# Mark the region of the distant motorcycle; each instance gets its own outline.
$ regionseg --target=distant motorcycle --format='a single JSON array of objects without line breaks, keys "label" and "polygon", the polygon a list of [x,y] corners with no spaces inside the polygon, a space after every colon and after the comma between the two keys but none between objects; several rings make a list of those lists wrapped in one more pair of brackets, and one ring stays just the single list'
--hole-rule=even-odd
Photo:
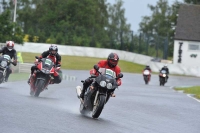
[{"label": "distant motorcycle", "polygon": [[11,60],[10,56],[5,54],[6,55],[1,56],[0,59],[0,84],[4,82],[5,81],[5,77],[7,72],[7,68],[9,67],[10,63],[14,64],[13,63]]},{"label": "distant motorcycle", "polygon": [[[46,88],[47,88],[47,87],[51,81],[52,79],[53,81],[53,76],[52,76],[54,73],[55,69],[58,70],[60,69],[60,65],[55,66],[54,62],[49,58],[43,58],[39,60],[37,64],[36,62],[37,68],[38,69],[34,71],[33,75],[30,80],[30,95],[33,96],[38,97],[41,92]],[[40,59],[36,56],[35,58],[38,59]]]},{"label": "distant motorcycle", "polygon": [[148,84],[150,80],[150,71],[149,70],[145,70],[143,71],[143,75],[145,83],[146,84]]},{"label": "distant motorcycle", "polygon": [[167,78],[167,74],[166,70],[161,70],[159,75],[160,85],[160,86],[164,86],[166,82]]},{"label": "distant motorcycle", "polygon": [[[81,98],[80,97],[81,90],[81,86],[77,86],[76,88],[77,94],[80,99],[81,103],[80,104],[80,112],[81,114],[85,114],[88,112],[92,112],[92,117],[94,118],[98,118],[100,115],[105,105],[109,99],[111,95],[111,92],[118,87],[116,80],[123,77],[123,75],[121,72],[116,78],[116,73],[110,69],[103,68],[99,68],[96,64],[94,67],[94,68],[99,74],[98,76],[94,75],[89,78],[94,78],[94,82],[93,82],[92,86],[88,87],[86,93],[85,91],[84,100]],[[84,83],[84,81],[80,81],[83,83]]]}]

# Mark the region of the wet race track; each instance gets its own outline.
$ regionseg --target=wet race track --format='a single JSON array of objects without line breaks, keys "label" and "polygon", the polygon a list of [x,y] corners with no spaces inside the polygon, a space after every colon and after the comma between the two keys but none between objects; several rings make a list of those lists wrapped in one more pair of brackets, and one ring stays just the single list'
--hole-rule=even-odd
[{"label": "wet race track", "polygon": [[46,91],[42,92],[38,98],[32,97],[29,94],[29,87],[26,81],[4,83],[0,85],[0,133],[94,133],[92,132],[99,133],[200,133],[200,102],[193,99],[182,93],[174,91],[171,87],[174,86],[185,86],[200,85],[199,78],[191,77],[186,77],[170,76],[168,83],[163,87],[159,87],[158,76],[154,74],[149,85],[145,85],[141,74],[132,74],[124,73],[124,77],[122,80],[122,85],[119,89],[115,91],[116,97],[110,99],[108,103],[106,104],[102,113],[98,119],[94,119],[90,116],[84,116],[79,113],[79,100],[76,95],[75,87],[78,85],[82,85],[80,80],[85,79],[90,75],[88,71],[73,71],[67,70],[62,73],[78,77],[76,81],[71,81],[63,80],[61,84],[55,85],[50,85]]}]

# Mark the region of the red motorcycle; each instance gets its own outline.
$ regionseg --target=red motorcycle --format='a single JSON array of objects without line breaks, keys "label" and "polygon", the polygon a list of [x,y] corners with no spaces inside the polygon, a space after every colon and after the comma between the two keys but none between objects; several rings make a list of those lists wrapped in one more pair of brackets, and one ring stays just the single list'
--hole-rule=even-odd
[{"label": "red motorcycle", "polygon": [[150,80],[150,71],[149,70],[145,70],[143,71],[143,75],[145,83],[146,84],[148,84]]},{"label": "red motorcycle", "polygon": [[44,58],[40,59],[36,56],[35,58],[39,61],[36,61],[35,63],[37,67],[37,68],[34,72],[30,79],[30,95],[33,96],[38,97],[41,92],[50,84],[53,79],[53,76],[54,72],[60,70],[60,65],[58,65],[56,66],[51,58]]}]

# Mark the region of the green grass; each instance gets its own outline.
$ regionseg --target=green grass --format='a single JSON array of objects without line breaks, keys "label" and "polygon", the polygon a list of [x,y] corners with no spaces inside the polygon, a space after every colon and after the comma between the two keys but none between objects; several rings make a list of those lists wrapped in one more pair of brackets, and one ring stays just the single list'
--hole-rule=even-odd
[{"label": "green grass", "polygon": [[29,76],[29,73],[14,73],[10,74],[8,81],[11,82],[16,81],[27,80]]},{"label": "green grass", "polygon": [[177,87],[173,89],[178,90],[183,90],[184,93],[190,94],[194,94],[195,97],[199,99],[200,99],[200,86],[195,86],[191,87]]},{"label": "green grass", "polygon": [[[90,57],[72,56],[62,55],[61,66],[62,64],[61,68],[63,69],[80,70],[91,70],[89,69],[93,68],[94,64],[97,64],[99,60],[106,59],[104,58],[94,58]],[[130,62],[120,60],[118,65],[120,66],[122,72],[137,73],[141,73],[145,66]],[[32,53],[22,52],[22,57],[24,62],[27,63],[33,63],[35,60],[35,56],[40,56],[41,53]]]}]

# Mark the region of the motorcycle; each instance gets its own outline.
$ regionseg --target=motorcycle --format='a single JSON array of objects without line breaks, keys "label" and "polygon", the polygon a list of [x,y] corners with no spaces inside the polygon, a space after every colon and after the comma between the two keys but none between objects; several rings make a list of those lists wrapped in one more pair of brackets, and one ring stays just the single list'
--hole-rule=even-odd
[{"label": "motorcycle", "polygon": [[7,68],[9,67],[10,63],[13,64],[13,62],[11,60],[10,56],[5,54],[6,55],[1,56],[0,59],[0,84],[4,82],[5,81],[5,77],[7,72]]},{"label": "motorcycle", "polygon": [[167,74],[166,70],[161,70],[159,75],[160,85],[160,86],[164,86],[166,82],[167,78]]},{"label": "motorcycle", "polygon": [[49,58],[44,58],[40,59],[36,56],[35,58],[40,61],[36,62],[38,61],[35,62],[37,67],[37,68],[34,72],[30,79],[30,95],[33,96],[38,97],[41,92],[44,91],[45,87],[46,89],[47,87],[53,79],[53,76],[55,69],[56,71],[60,69],[60,65],[58,65],[56,66],[53,61]]},{"label": "motorcycle", "polygon": [[[123,77],[123,75],[121,72],[116,78],[116,73],[110,69],[103,68],[99,68],[96,64],[94,67],[94,68],[99,74],[98,76],[94,75],[93,75],[89,78],[93,78],[94,80],[94,81],[91,86],[88,87],[87,90],[84,95],[84,101],[81,97],[80,99],[81,90],[82,92],[81,86],[77,86],[76,89],[77,95],[81,102],[80,104],[80,108],[79,109],[81,114],[85,114],[88,112],[92,112],[92,117],[94,118],[98,118],[100,115],[104,107],[104,106],[108,101],[110,97],[112,92],[118,87],[116,80]],[[80,81],[83,83],[84,83],[84,81]]]},{"label": "motorcycle", "polygon": [[144,70],[143,72],[143,76],[144,78],[145,84],[148,84],[150,79],[150,71],[148,70]]}]

